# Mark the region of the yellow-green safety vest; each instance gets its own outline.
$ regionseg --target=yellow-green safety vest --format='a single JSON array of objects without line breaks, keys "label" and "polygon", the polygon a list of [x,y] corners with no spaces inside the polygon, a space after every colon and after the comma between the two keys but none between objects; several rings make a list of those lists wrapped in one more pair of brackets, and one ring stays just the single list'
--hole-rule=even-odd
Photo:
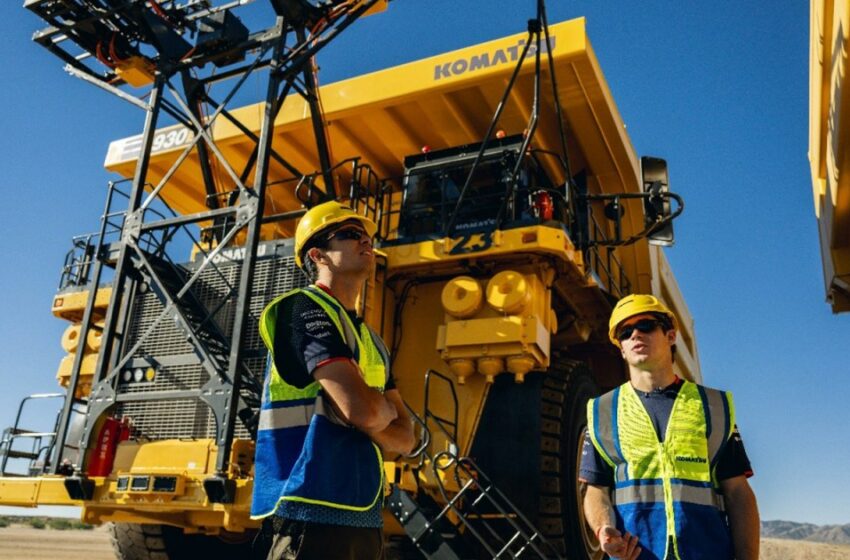
[{"label": "yellow-green safety vest", "polygon": [[731,437],[734,424],[734,406],[731,394],[684,381],[674,402],[663,441],[659,441],[650,416],[629,382],[587,404],[588,430],[594,446],[602,457],[614,470],[614,487],[612,500],[616,513],[618,529],[637,536],[643,549],[640,559],[723,560],[733,558],[731,537],[715,472],[716,464],[722,450]]},{"label": "yellow-green safety vest", "polygon": [[388,353],[380,338],[364,323],[357,329],[342,304],[318,287],[310,286],[291,291],[275,299],[264,309],[259,322],[260,334],[269,351],[255,453],[255,473],[251,517],[257,519],[273,514],[284,501],[298,502],[363,513],[375,506],[383,491],[383,461],[380,450],[365,434],[339,420],[324,399],[321,385],[315,381],[303,388],[297,388],[287,383],[276,369],[273,352],[279,305],[287,298],[300,294],[309,298],[324,310],[350,348],[368,386],[383,391],[388,378]]}]

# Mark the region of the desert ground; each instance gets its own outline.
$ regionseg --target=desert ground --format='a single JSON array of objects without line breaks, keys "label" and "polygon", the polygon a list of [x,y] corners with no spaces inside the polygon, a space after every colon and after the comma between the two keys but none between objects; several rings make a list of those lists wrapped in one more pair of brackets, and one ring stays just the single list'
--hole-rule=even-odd
[{"label": "desert ground", "polygon": [[769,539],[763,538],[761,541],[760,560],[845,560],[850,558],[850,545],[840,545],[779,539]]},{"label": "desert ground", "polygon": [[37,529],[27,526],[13,524],[8,527],[0,528],[0,559],[5,560],[63,560],[115,560],[111,547],[109,535],[105,526],[89,530],[69,530]]},{"label": "desert ground", "polygon": [[[57,556],[63,560],[114,560],[108,534],[104,526],[91,531],[71,530],[35,529],[29,526],[14,525],[0,529],[0,560],[56,560]],[[850,556],[850,545],[836,545],[777,539],[762,539],[760,560],[847,560]]]}]

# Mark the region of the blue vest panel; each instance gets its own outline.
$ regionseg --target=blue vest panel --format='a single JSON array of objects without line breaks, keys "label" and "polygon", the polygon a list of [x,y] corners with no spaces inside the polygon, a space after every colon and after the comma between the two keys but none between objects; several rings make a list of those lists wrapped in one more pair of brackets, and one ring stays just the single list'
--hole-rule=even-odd
[{"label": "blue vest panel", "polygon": [[261,315],[260,331],[269,351],[255,455],[255,471],[251,517],[257,519],[272,515],[282,502],[293,502],[351,512],[365,512],[375,507],[383,494],[383,462],[379,448],[366,435],[355,428],[345,425],[325,403],[321,386],[316,382],[301,390],[287,384],[275,369],[272,356],[277,307],[285,298],[297,293],[303,293],[320,305],[338,327],[344,340],[350,345],[368,384],[382,391],[388,374],[383,343],[364,324],[358,334],[343,308],[331,297],[318,289],[308,288],[291,292],[273,301]]}]

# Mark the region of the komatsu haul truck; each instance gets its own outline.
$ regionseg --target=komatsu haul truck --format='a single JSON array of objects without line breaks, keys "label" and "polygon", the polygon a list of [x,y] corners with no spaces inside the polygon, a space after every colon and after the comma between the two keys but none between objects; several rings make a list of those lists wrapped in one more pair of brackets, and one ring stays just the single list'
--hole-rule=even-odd
[{"label": "komatsu haul truck", "polygon": [[[263,554],[258,522],[249,519],[257,417],[267,355],[257,329],[258,316],[271,298],[308,282],[293,260],[293,232],[305,210],[324,200],[337,199],[378,222],[378,266],[359,302],[363,315],[391,347],[394,379],[417,421],[420,444],[412,457],[386,457],[385,529],[392,558],[602,558],[582,516],[577,472],[588,399],[625,381],[626,371],[605,332],[613,302],[630,292],[654,293],[676,312],[681,329],[675,368],[682,377],[701,380],[692,320],[661,247],[673,242],[672,220],[682,212],[682,199],[669,190],[666,161],[636,155],[580,19],[549,25],[543,1],[529,2],[529,19],[518,23],[519,33],[318,88],[314,55],[359,16],[385,17],[386,1],[173,2],[164,0],[28,0],[25,5],[48,23],[34,38],[65,62],[67,72],[139,108],[141,134],[110,143],[105,166],[116,178],[107,185],[105,210],[97,234],[74,238],[53,303],[53,315],[69,323],[62,342],[67,353],[55,375],[64,392],[55,431],[34,434],[21,424],[4,432],[0,504],[30,507],[47,504],[77,505],[86,523],[109,523],[117,558],[247,557]],[[261,5],[271,16],[263,29],[249,29],[239,11]],[[264,79],[265,99],[245,107],[241,86]]]},{"label": "komatsu haul truck", "polygon": [[847,74],[848,58],[848,29],[850,25],[850,4],[845,0],[831,2],[812,0],[810,26],[810,105],[809,156],[811,164],[814,204],[820,240],[826,298],[834,313],[850,311],[850,158],[847,153],[850,142],[850,112],[842,111],[844,94],[850,94]]}]

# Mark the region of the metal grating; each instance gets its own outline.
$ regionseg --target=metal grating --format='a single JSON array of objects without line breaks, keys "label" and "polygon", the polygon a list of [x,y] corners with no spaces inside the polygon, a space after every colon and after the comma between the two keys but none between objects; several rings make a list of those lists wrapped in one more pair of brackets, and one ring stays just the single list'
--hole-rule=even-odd
[{"label": "metal grating", "polygon": [[192,347],[181,334],[173,320],[167,317],[162,319],[148,336],[143,339],[144,334],[148,331],[165,308],[154,293],[144,287],[137,291],[136,299],[131,317],[128,340],[130,348],[142,339],[142,343],[136,355],[141,356],[170,356],[191,353]]},{"label": "metal grating", "polygon": [[[157,373],[153,382],[118,383],[118,393],[141,393],[153,391],[175,391],[201,388],[210,378],[193,352],[192,347],[170,318],[164,318],[144,341],[131,362],[155,364]],[[258,332],[258,319],[266,305],[275,297],[291,289],[308,285],[307,279],[295,265],[291,240],[262,243],[255,269],[254,283],[251,289],[248,324],[244,342],[244,366],[262,382],[266,359],[266,351]],[[118,406],[117,415],[131,417],[140,437],[153,440],[215,438],[215,420],[209,408],[203,401],[190,399],[173,399],[161,401],[127,402]],[[212,318],[223,334],[229,338],[233,329],[236,299],[235,288],[238,284],[242,261],[235,258],[227,258],[205,268],[193,287],[194,293],[209,311],[217,310]],[[163,311],[163,305],[151,291],[137,294],[129,323],[128,341],[131,347],[139,340]],[[239,421],[235,433],[236,438],[249,438],[248,432]],[[191,263],[186,266],[190,273],[199,268],[200,263]]]},{"label": "metal grating", "polygon": [[215,438],[215,427],[214,418],[206,404],[201,401],[192,399],[176,399],[178,400],[124,403],[120,409],[121,413],[132,417],[136,438],[147,440]]}]

